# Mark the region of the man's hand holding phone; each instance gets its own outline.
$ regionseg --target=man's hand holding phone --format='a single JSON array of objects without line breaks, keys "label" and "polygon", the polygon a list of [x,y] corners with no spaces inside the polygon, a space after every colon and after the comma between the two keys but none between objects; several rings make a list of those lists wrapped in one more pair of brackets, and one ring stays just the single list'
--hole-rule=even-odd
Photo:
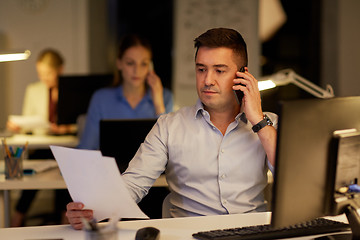
[{"label": "man's hand holding phone", "polygon": [[260,92],[258,86],[258,82],[253,75],[248,72],[248,68],[244,66],[244,72],[240,71],[236,73],[236,77],[233,81],[234,83],[233,90],[242,92],[243,96],[240,102],[242,110],[245,112],[247,118],[253,125],[257,123],[263,119],[263,114],[261,104],[261,99]]},{"label": "man's hand holding phone", "polygon": [[[242,102],[243,96],[244,98],[244,93],[240,90],[233,90],[235,94],[238,104],[241,104]],[[240,72],[245,72],[245,67],[241,67],[239,71]],[[235,85],[240,85],[245,86],[244,84],[240,83],[236,84],[235,82]]]}]

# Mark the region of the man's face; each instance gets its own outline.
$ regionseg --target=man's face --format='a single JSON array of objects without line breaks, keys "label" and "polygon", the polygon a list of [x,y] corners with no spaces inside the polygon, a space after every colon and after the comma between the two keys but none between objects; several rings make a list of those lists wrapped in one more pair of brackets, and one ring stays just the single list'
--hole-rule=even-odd
[{"label": "man's face", "polygon": [[233,109],[235,104],[237,104],[232,88],[233,84],[233,80],[237,71],[237,66],[234,60],[233,52],[231,49],[223,47],[216,48],[200,47],[198,50],[197,56],[195,60],[196,68],[196,82],[198,95],[207,110],[225,111],[230,108]]}]

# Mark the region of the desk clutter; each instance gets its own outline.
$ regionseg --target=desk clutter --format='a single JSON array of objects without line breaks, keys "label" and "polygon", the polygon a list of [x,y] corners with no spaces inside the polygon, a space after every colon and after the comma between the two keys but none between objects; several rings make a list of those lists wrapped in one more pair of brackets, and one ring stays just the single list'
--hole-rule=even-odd
[{"label": "desk clutter", "polygon": [[[55,160],[49,159],[29,160],[25,160],[25,158],[22,162],[23,175],[33,175],[35,174],[44,172],[58,167],[57,163]],[[4,174],[5,172],[5,164],[2,164],[0,167],[0,174]]]},{"label": "desk clutter", "polygon": [[22,146],[9,146],[6,142],[5,137],[2,141],[2,147],[4,159],[4,165],[0,167],[0,173],[4,173],[6,179],[10,179],[21,178],[25,175],[31,175],[37,173],[43,172],[50,169],[54,168],[58,166],[55,160],[25,160],[26,153],[28,146],[28,141]]},{"label": "desk clutter", "polygon": [[23,159],[27,148],[28,142],[26,142],[24,146],[16,147],[16,148],[12,146],[8,146],[6,142],[6,139],[2,139],[2,145],[3,153],[5,161],[5,178],[7,179],[22,178],[23,174]]},{"label": "desk clutter", "polygon": [[103,225],[99,226],[96,222],[97,221],[93,219],[90,221],[88,221],[83,218],[81,219],[84,225],[85,237],[86,240],[117,240],[118,238],[117,218],[111,218],[109,222],[105,225]]}]

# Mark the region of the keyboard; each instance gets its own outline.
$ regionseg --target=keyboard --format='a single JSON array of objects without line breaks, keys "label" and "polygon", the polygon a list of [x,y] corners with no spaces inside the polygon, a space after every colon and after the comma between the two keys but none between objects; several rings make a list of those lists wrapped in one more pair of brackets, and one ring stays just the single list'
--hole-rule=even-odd
[{"label": "keyboard", "polygon": [[270,239],[278,239],[296,237],[313,235],[331,233],[350,230],[350,226],[344,223],[326,219],[322,218],[319,218],[303,223],[287,227],[273,229],[270,224],[263,225],[259,225],[237,228],[223,229],[208,231],[199,232],[192,235],[194,238],[202,240],[250,240],[259,239],[263,240]]}]

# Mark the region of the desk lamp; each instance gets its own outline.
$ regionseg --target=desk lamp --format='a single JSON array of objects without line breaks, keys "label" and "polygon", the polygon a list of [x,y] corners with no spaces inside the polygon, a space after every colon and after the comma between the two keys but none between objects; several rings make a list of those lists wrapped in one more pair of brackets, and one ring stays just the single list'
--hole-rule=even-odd
[{"label": "desk lamp", "polygon": [[16,61],[21,60],[25,60],[29,58],[31,54],[30,50],[24,50],[26,51],[16,52],[6,52],[0,51],[0,62]]},{"label": "desk lamp", "polygon": [[260,78],[258,84],[260,92],[261,91],[273,88],[277,86],[281,86],[286,85],[292,83],[318,98],[330,98],[334,97],[333,88],[329,85],[326,86],[326,89],[323,89],[306,79],[302,77],[297,74],[291,69],[284,69],[274,74]]}]

